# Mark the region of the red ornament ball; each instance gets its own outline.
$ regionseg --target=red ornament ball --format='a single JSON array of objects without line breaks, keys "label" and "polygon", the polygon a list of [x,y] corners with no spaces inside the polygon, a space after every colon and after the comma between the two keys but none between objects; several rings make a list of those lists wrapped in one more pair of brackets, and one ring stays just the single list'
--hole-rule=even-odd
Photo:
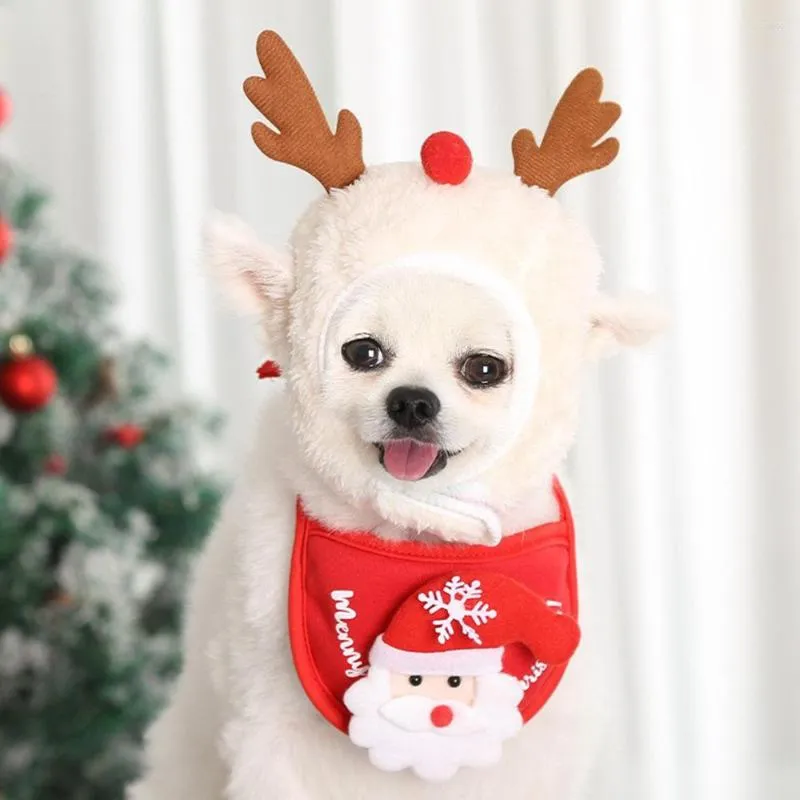
[{"label": "red ornament ball", "polygon": [[455,185],[462,183],[470,174],[473,162],[471,151],[465,141],[457,134],[445,131],[440,131],[429,136],[422,145],[421,152],[422,166],[427,176],[436,183]]},{"label": "red ornament ball", "polygon": [[280,365],[276,362],[271,360],[267,360],[258,368],[257,373],[259,379],[269,379],[281,377],[282,373]]},{"label": "red ornament ball", "polygon": [[10,95],[0,87],[0,127],[2,127],[10,120],[12,113],[12,104]]},{"label": "red ornament ball", "polygon": [[49,475],[63,475],[67,470],[67,463],[65,458],[61,454],[54,453],[47,457],[44,463],[43,468],[44,472]]},{"label": "red ornament ball", "polygon": [[43,408],[55,393],[58,383],[57,375],[52,365],[45,358],[35,355],[26,355],[18,357],[12,357],[0,366],[0,398],[6,407],[16,412],[31,412]]},{"label": "red ornament ball", "polygon": [[108,430],[107,435],[109,440],[126,449],[131,449],[137,446],[144,439],[145,431],[139,426],[132,423],[125,423]]},{"label": "red ornament ball", "polygon": [[14,236],[12,227],[4,217],[0,216],[0,263],[6,259],[12,250],[14,242]]}]

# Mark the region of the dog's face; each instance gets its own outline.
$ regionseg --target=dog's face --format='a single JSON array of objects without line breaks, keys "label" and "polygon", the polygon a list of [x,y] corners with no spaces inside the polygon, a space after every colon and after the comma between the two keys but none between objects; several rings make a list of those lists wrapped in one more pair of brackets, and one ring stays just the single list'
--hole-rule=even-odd
[{"label": "dog's face", "polygon": [[362,283],[344,299],[331,320],[324,343],[326,363],[322,372],[321,410],[343,422],[350,434],[340,445],[351,446],[365,476],[379,480],[409,482],[438,480],[442,485],[469,473],[479,473],[486,455],[509,443],[508,421],[515,392],[515,320],[495,297],[488,296],[484,289],[445,275],[401,268],[384,272]]},{"label": "dog's face", "polygon": [[[546,192],[524,186],[513,176],[476,170],[464,184],[452,187],[432,184],[416,164],[395,164],[368,169],[356,183],[313,204],[292,236],[292,257],[280,256],[254,243],[240,227],[224,224],[212,244],[212,260],[233,274],[259,310],[274,353],[287,375],[295,430],[304,462],[337,494],[358,506],[389,495],[425,503],[431,496],[471,496],[500,509],[519,503],[532,483],[545,482],[564,459],[576,427],[579,384],[585,363],[598,353],[646,341],[661,323],[645,308],[612,300],[597,292],[601,264],[591,239]],[[433,522],[446,528],[446,518]]]}]

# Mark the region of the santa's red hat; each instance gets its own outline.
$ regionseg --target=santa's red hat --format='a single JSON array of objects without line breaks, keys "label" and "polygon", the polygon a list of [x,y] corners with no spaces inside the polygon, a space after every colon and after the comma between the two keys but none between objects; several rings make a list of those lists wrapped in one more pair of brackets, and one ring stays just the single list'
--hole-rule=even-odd
[{"label": "santa's red hat", "polygon": [[469,571],[457,575],[445,574],[426,583],[405,600],[396,612],[384,634],[377,639],[370,652],[370,664],[401,674],[480,675],[501,672],[504,647],[516,643],[524,644],[536,659],[547,664],[561,664],[571,657],[579,643],[580,633],[576,620],[553,607],[521,583],[504,575]]}]

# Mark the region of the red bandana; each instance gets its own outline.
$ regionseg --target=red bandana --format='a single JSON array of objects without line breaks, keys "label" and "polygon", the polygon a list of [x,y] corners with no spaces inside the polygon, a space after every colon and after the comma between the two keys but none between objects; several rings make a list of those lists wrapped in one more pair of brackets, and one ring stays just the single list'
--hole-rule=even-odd
[{"label": "red bandana", "polygon": [[[444,577],[458,581],[461,575],[484,576],[484,586],[505,582],[532,593],[562,613],[577,620],[578,604],[573,520],[566,497],[558,481],[554,479],[554,491],[560,507],[560,519],[504,538],[497,546],[434,545],[404,541],[387,541],[369,533],[333,531],[307,516],[298,501],[289,591],[289,632],[294,663],[305,692],[318,711],[336,728],[347,733],[350,714],[342,699],[347,689],[368,671],[370,650],[389,628],[399,608],[423,586]],[[504,647],[501,671],[517,679],[524,693],[517,709],[527,723],[552,696],[568,664],[547,665],[519,641]],[[474,642],[478,633],[461,629]],[[390,646],[391,653],[401,652]]]}]

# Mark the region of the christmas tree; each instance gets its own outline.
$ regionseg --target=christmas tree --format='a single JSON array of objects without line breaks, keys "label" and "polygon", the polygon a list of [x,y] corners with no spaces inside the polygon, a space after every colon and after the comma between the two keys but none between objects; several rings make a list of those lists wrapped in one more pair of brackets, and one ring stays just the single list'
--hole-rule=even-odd
[{"label": "christmas tree", "polygon": [[[135,774],[143,731],[158,709],[180,664],[180,608],[191,557],[209,530],[217,511],[222,487],[198,462],[200,436],[214,434],[219,420],[197,408],[173,404],[164,395],[166,359],[147,344],[127,342],[115,327],[107,273],[91,260],[63,246],[49,233],[43,213],[45,196],[8,162],[0,160],[0,721],[0,796],[5,800],[121,800],[125,783]],[[0,126],[9,110],[8,98],[0,92]]]}]

